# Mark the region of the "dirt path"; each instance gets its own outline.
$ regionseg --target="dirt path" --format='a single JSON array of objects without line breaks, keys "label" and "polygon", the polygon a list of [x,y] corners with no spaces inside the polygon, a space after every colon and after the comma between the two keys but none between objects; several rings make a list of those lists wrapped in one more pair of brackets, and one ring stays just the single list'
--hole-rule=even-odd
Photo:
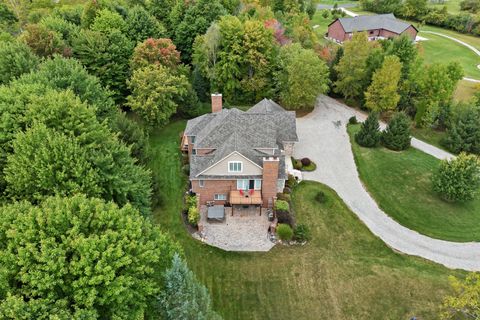
[{"label": "dirt path", "polygon": [[[304,179],[317,181],[326,184],[335,190],[351,210],[364,222],[371,232],[381,239],[392,248],[406,254],[418,256],[444,265],[448,267],[474,271],[480,271],[480,243],[458,243],[435,239],[420,234],[401,225],[384,213],[366,190],[359,178],[352,151],[349,137],[346,130],[346,124],[351,116],[355,115],[361,120],[365,115],[326,96],[320,96],[316,108],[311,114],[297,119],[297,130],[300,140],[295,149],[295,155],[299,157],[307,156],[313,159],[317,164],[318,170],[304,173]],[[430,145],[418,141],[415,147],[437,156],[437,158],[450,157],[451,155]]]}]

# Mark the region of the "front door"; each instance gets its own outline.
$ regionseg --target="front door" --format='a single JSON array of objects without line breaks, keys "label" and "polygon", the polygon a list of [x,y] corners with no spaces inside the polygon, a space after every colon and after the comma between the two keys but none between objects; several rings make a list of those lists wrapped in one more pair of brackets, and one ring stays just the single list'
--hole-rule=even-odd
[{"label": "front door", "polygon": [[249,180],[249,190],[253,190],[255,186],[255,180]]}]

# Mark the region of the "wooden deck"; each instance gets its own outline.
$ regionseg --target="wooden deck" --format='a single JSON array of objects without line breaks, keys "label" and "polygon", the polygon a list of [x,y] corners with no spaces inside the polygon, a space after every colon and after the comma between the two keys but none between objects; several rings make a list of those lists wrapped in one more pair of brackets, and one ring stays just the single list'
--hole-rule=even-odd
[{"label": "wooden deck", "polygon": [[261,195],[261,191],[256,190],[252,192],[248,190],[242,192],[238,190],[235,190],[230,192],[230,198],[229,200],[230,204],[235,205],[259,205],[263,203],[262,197]]}]

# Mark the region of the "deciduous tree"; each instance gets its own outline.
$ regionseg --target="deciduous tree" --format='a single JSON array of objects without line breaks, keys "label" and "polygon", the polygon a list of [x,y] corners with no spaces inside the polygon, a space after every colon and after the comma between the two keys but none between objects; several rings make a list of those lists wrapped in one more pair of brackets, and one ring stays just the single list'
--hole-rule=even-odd
[{"label": "deciduous tree", "polygon": [[90,27],[91,30],[105,33],[109,33],[113,30],[118,30],[122,32],[127,32],[127,25],[125,21],[121,15],[116,12],[111,11],[108,9],[103,9],[98,11],[92,24]]},{"label": "deciduous tree", "polygon": [[65,56],[71,56],[71,51],[65,44],[62,38],[56,32],[48,30],[45,26],[38,24],[31,24],[26,26],[24,32],[20,35],[20,40],[27,44],[32,50],[35,54],[41,57],[48,57],[54,54],[61,54]]},{"label": "deciduous tree", "polygon": [[42,319],[46,318],[69,319],[137,319],[153,315],[157,297],[162,289],[163,277],[167,268],[171,266],[172,256],[181,249],[148,220],[142,217],[130,204],[120,208],[112,202],[106,203],[99,199],[89,199],[81,194],[70,198],[51,197],[36,207],[24,201],[1,208],[0,223],[0,271],[2,278],[0,285],[0,318],[5,319]]},{"label": "deciduous tree", "polygon": [[162,65],[172,69],[177,67],[180,62],[180,52],[176,50],[176,47],[170,39],[157,39],[149,38],[142,43],[138,44],[135,49],[131,59],[131,68],[134,70],[154,64]]},{"label": "deciduous tree", "polygon": [[167,32],[163,24],[157,20],[154,16],[150,15],[142,6],[137,5],[128,11],[128,15],[126,19],[126,27],[128,31],[128,35],[131,40],[135,43],[142,42],[149,38],[161,38],[165,36]]},{"label": "deciduous tree", "polygon": [[152,126],[157,125],[164,125],[177,110],[179,101],[189,92],[189,83],[187,78],[183,75],[175,75],[167,68],[161,65],[154,64],[134,71],[133,75],[129,83],[132,93],[127,99],[127,105],[140,115],[144,120]]},{"label": "deciduous tree", "polygon": [[446,320],[454,320],[458,319],[473,320],[480,318],[480,273],[469,273],[464,280],[451,276],[449,279],[454,292],[453,295],[447,296],[444,300],[442,308],[441,319]]},{"label": "deciduous tree", "polygon": [[375,72],[372,79],[372,82],[365,93],[366,107],[374,111],[378,112],[390,110],[394,110],[395,109],[400,98],[398,91],[398,85],[401,74],[401,64],[398,57],[394,56],[387,56],[384,61],[382,67]]},{"label": "deciduous tree", "polygon": [[312,50],[304,49],[298,44],[291,44],[281,48],[279,59],[279,69],[276,74],[275,78],[280,98],[286,107],[294,109],[306,108],[310,109],[314,107],[317,96],[328,91],[328,85],[329,81],[328,74],[328,66]]}]

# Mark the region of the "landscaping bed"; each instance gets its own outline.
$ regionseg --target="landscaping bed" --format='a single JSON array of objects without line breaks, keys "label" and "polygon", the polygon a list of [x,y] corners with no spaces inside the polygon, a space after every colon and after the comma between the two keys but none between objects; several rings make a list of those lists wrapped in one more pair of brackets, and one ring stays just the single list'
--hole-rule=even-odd
[{"label": "landscaping bed", "polygon": [[385,148],[362,148],[354,140],[353,135],[360,127],[356,125],[348,127],[355,159],[360,177],[369,192],[383,210],[394,219],[404,226],[431,237],[446,240],[463,242],[472,241],[480,241],[480,199],[469,202],[453,203],[444,201],[432,190],[431,177],[432,173],[440,165],[440,160],[413,148],[400,152],[391,151]]}]

